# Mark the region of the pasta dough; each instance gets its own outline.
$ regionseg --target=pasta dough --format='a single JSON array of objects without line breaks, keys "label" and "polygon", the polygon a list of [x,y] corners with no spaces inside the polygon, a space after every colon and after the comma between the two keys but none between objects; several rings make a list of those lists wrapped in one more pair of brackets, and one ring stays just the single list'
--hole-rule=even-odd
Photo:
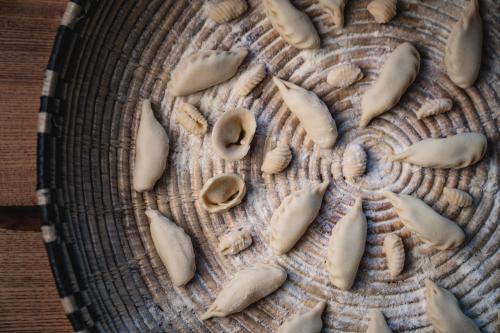
[{"label": "pasta dough", "polygon": [[353,284],[364,252],[367,232],[367,221],[362,209],[362,199],[358,196],[354,205],[346,215],[339,220],[332,230],[331,236],[329,242],[327,258],[327,267],[330,279],[333,285],[343,290],[350,290]]},{"label": "pasta dough", "polygon": [[417,235],[424,242],[432,245],[439,250],[446,250],[455,248],[463,243],[465,236],[460,227],[452,221],[442,216],[436,212],[423,201],[415,197],[403,194],[397,194],[385,190],[382,194],[389,200],[394,207],[401,221],[409,230]]},{"label": "pasta dough", "polygon": [[334,28],[344,28],[344,10],[347,0],[319,0],[319,4],[320,8],[327,12],[331,17],[334,23]]},{"label": "pasta dough", "polygon": [[248,53],[248,49],[241,48],[231,51],[207,50],[198,52],[188,57],[182,61],[173,72],[167,90],[172,96],[183,96],[198,92],[226,81],[233,77]]},{"label": "pasta dough", "polygon": [[472,86],[478,77],[481,63],[483,38],[482,25],[482,20],[479,11],[479,5],[478,0],[468,0],[467,6],[464,11],[461,17],[451,30],[447,41],[444,60],[448,76],[458,87],[465,88]]},{"label": "pasta dough", "polygon": [[426,305],[426,312],[429,319],[437,333],[480,333],[480,331],[471,319],[466,316],[461,310],[457,300],[453,294],[444,288],[438,287],[435,283],[428,279],[425,279],[425,290],[424,294]]},{"label": "pasta dough", "polygon": [[157,210],[147,209],[145,213],[150,222],[150,230],[153,243],[159,256],[166,268],[173,284],[177,286],[182,286],[188,283],[193,277],[196,271],[195,260],[195,256],[191,238],[185,233],[183,229],[161,214]]},{"label": "pasta dough", "polygon": [[209,212],[212,213],[224,212],[237,205],[242,201],[246,193],[246,186],[244,181],[238,174],[232,173],[222,173],[207,180],[200,192],[200,202],[203,208]]},{"label": "pasta dough", "polygon": [[236,161],[245,157],[250,149],[250,145],[255,133],[257,125],[254,114],[249,110],[242,108],[237,108],[237,109],[225,112],[216,122],[212,131],[212,145],[214,150],[218,156],[228,161]]},{"label": "pasta dough", "polygon": [[317,304],[314,308],[307,312],[302,314],[298,315],[286,320],[280,327],[276,333],[320,333],[322,328],[323,324],[321,317],[324,310],[326,306],[326,303],[322,301]]},{"label": "pasta dough", "polygon": [[279,207],[273,214],[270,221],[271,229],[271,245],[276,255],[281,255],[286,253],[293,248],[293,247],[303,235],[319,213],[324,195],[330,182],[324,182],[307,189],[293,192],[284,199]]},{"label": "pasta dough", "polygon": [[146,99],[142,103],[141,117],[136,138],[136,148],[135,161],[133,173],[133,187],[135,191],[140,192],[151,190],[166,168],[169,149],[169,139],[165,130],[155,117],[151,105],[150,100]]},{"label": "pasta dough", "polygon": [[204,320],[214,317],[224,317],[228,315],[242,311],[250,305],[267,296],[280,287],[285,281],[287,277],[286,271],[278,265],[272,264],[265,264],[261,263],[242,270],[235,275],[232,280],[225,284],[214,302],[200,318]]},{"label": "pasta dough", "polygon": [[279,143],[276,148],[268,152],[265,156],[263,163],[261,167],[261,171],[267,174],[271,174],[278,173],[284,170],[289,164],[292,158],[292,153],[290,148],[288,144]]},{"label": "pasta dough", "polygon": [[320,45],[320,38],[314,26],[308,16],[295,8],[290,2],[289,0],[264,0],[262,1],[267,18],[269,19],[273,27],[281,36],[286,42],[299,49],[317,49]]},{"label": "pasta dough", "polygon": [[386,322],[383,314],[380,310],[374,309],[373,308],[370,312],[370,319],[368,327],[366,333],[392,333]]},{"label": "pasta dough", "polygon": [[335,122],[328,108],[323,101],[321,101],[317,95],[290,82],[284,81],[274,76],[274,82],[278,88],[285,103],[290,110],[299,120],[301,125],[312,140],[322,148],[332,148],[335,144],[338,135]]},{"label": "pasta dough", "polygon": [[399,45],[389,56],[383,66],[379,77],[365,93],[362,99],[361,106],[362,112],[360,122],[360,127],[365,128],[372,119],[389,110],[398,103],[400,99],[409,86],[413,83],[419,71],[420,65],[420,56],[418,52],[412,44],[406,42]]},{"label": "pasta dough", "polygon": [[460,169],[476,163],[481,160],[486,152],[487,144],[487,139],[483,134],[477,133],[461,133],[456,135],[445,138],[435,139],[425,139],[409,147],[403,152],[392,157],[392,161],[402,161],[424,167],[447,169]]},{"label": "pasta dough", "polygon": [[386,236],[384,240],[383,247],[386,256],[388,269],[391,276],[393,278],[397,277],[402,271],[404,267],[405,258],[405,254],[404,247],[402,240],[399,236],[393,233]]}]

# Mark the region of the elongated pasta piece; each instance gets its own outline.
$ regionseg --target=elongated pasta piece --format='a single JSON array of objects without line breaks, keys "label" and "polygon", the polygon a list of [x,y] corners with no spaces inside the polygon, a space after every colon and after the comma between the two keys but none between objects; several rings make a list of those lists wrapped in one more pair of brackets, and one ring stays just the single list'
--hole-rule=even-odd
[{"label": "elongated pasta piece", "polygon": [[347,0],[320,0],[318,1],[320,8],[327,12],[331,17],[334,23],[334,28],[344,28],[344,10]]},{"label": "elongated pasta piece", "polygon": [[157,181],[162,175],[167,166],[167,160],[169,149],[169,139],[165,130],[155,117],[151,105],[150,100],[147,99],[142,102],[141,117],[136,139],[136,151],[134,168],[133,173],[133,187],[135,191],[140,192],[151,190]]},{"label": "elongated pasta piece", "polygon": [[174,96],[183,96],[198,92],[226,81],[233,77],[236,73],[239,67],[248,53],[248,49],[240,48],[235,50],[229,51],[210,50],[200,51],[182,60],[172,74],[171,79],[167,87],[167,91]]},{"label": "elongated pasta piece", "polygon": [[346,64],[341,64],[334,67],[332,69],[328,74],[327,79],[328,84],[334,87],[343,88],[347,87],[358,81],[362,79],[364,75],[363,74],[359,66],[351,63],[344,63]]},{"label": "elongated pasta piece", "polygon": [[284,170],[289,164],[292,158],[292,153],[290,148],[288,144],[284,144],[280,143],[276,148],[268,152],[265,157],[261,169],[261,171],[267,174],[271,174],[278,173]]},{"label": "elongated pasta piece", "polygon": [[330,182],[324,182],[307,189],[293,192],[284,199],[279,207],[274,212],[270,220],[271,230],[271,245],[276,255],[281,255],[290,251],[307,230],[309,226],[315,219],[319,212],[322,203],[323,197]]},{"label": "elongated pasta piece", "polygon": [[455,248],[461,245],[465,238],[464,232],[456,223],[442,216],[436,212],[423,201],[413,196],[402,194],[397,194],[385,190],[382,194],[389,200],[394,207],[402,223],[412,232],[424,242],[432,245],[439,250],[446,250]]},{"label": "elongated pasta piece", "polygon": [[264,64],[256,64],[248,69],[247,71],[242,74],[235,85],[234,89],[237,94],[243,97],[249,95],[252,90],[261,82],[265,79],[266,75],[266,68]]},{"label": "elongated pasta piece", "polygon": [[287,277],[286,271],[278,265],[272,264],[263,264],[261,263],[242,270],[235,275],[230,281],[226,283],[213,303],[208,309],[200,318],[204,320],[214,317],[224,317],[231,314],[243,311],[245,308],[270,294],[280,287],[285,281]]},{"label": "elongated pasta piece", "polygon": [[462,88],[466,88],[472,86],[478,77],[481,63],[483,38],[482,21],[479,11],[479,4],[478,0],[468,0],[467,5],[461,17],[454,26],[449,34],[445,50],[444,62],[445,62],[447,73],[451,80],[458,86]]},{"label": "elongated pasta piece", "polygon": [[406,42],[399,45],[389,56],[383,66],[377,79],[365,93],[362,98],[361,107],[362,112],[360,122],[360,127],[365,128],[372,119],[389,110],[398,103],[400,99],[409,86],[413,83],[420,69],[420,56],[418,52],[412,44]]},{"label": "elongated pasta piece", "polygon": [[424,295],[427,315],[437,333],[480,333],[480,331],[471,319],[464,314],[460,308],[457,300],[453,294],[444,288],[438,287],[435,283],[426,278]]},{"label": "elongated pasta piece", "polygon": [[314,308],[304,313],[295,316],[286,320],[280,327],[276,333],[319,333],[323,327],[323,323],[321,318],[324,310],[326,306],[326,303],[322,301],[317,304]]},{"label": "elongated pasta piece", "polygon": [[335,144],[338,135],[335,122],[326,104],[314,93],[298,86],[290,82],[274,77],[274,82],[278,88],[285,103],[293,114],[299,119],[301,125],[312,140],[322,148],[332,148]]},{"label": "elongated pasta piece", "polygon": [[208,124],[206,118],[200,113],[196,107],[188,103],[183,103],[176,112],[176,122],[189,132],[194,135],[201,136],[205,134],[207,130]]},{"label": "elongated pasta piece", "polygon": [[145,213],[150,222],[150,230],[153,243],[160,258],[165,266],[174,285],[178,286],[182,286],[188,283],[193,277],[196,271],[195,256],[191,238],[185,233],[183,229],[156,210],[148,209]]},{"label": "elongated pasta piece", "polygon": [[464,191],[452,188],[446,187],[444,188],[443,189],[443,195],[446,201],[450,203],[459,207],[467,207],[472,205],[473,201],[473,199],[471,195]]},{"label": "elongated pasta piece", "polygon": [[425,139],[409,147],[403,152],[392,157],[392,161],[402,161],[424,167],[443,169],[461,169],[476,163],[483,158],[486,152],[487,144],[487,139],[482,133],[461,133],[446,138],[432,139]]},{"label": "elongated pasta piece", "polygon": [[425,102],[421,107],[416,113],[418,119],[422,119],[422,118],[436,115],[450,111],[452,107],[452,103],[451,99],[445,98],[438,98]]},{"label": "elongated pasta piece", "polygon": [[299,49],[315,49],[320,47],[320,38],[314,26],[308,16],[294,7],[289,0],[264,0],[262,1],[267,18],[269,19],[273,27],[281,36],[286,42]]},{"label": "elongated pasta piece", "polygon": [[351,289],[355,279],[365,248],[367,229],[367,221],[362,209],[362,199],[358,196],[354,205],[346,215],[339,220],[332,230],[331,236],[329,242],[327,258],[327,267],[332,284],[341,289],[346,290]]}]

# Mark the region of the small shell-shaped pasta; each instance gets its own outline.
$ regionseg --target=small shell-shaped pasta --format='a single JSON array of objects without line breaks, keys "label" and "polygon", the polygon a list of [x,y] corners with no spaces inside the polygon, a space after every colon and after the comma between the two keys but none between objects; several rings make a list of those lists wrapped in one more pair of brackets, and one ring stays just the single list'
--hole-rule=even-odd
[{"label": "small shell-shaped pasta", "polygon": [[234,255],[244,250],[249,247],[252,243],[252,239],[251,234],[249,229],[241,227],[224,234],[221,238],[219,243],[218,250],[224,255]]},{"label": "small shell-shaped pasta", "polygon": [[265,173],[270,174],[278,173],[284,170],[289,164],[292,158],[292,153],[288,144],[279,144],[276,148],[268,152],[265,157],[261,169],[261,171]]},{"label": "small shell-shaped pasta", "polygon": [[332,19],[334,24],[334,28],[343,28],[344,24],[344,10],[347,0],[319,0],[318,3],[321,9],[325,11],[330,15]]},{"label": "small shell-shaped pasta", "polygon": [[344,88],[349,86],[363,78],[363,74],[359,66],[351,63],[347,63],[345,64],[337,65],[328,73],[327,80],[328,84],[334,87],[339,88]]},{"label": "small shell-shaped pasta", "polygon": [[404,247],[402,240],[398,235],[394,234],[390,234],[385,237],[383,245],[384,251],[386,255],[387,260],[387,264],[390,275],[394,278],[398,276],[402,271],[404,267],[405,258],[405,254]]},{"label": "small shell-shaped pasta", "polygon": [[183,103],[176,112],[176,119],[177,123],[183,127],[189,132],[195,135],[201,136],[206,133],[208,125],[205,117],[198,111],[196,107],[188,103]]},{"label": "small shell-shaped pasta", "polygon": [[238,174],[230,173],[223,173],[210,178],[204,185],[200,192],[200,202],[203,208],[211,213],[224,212],[237,205],[242,201],[246,193],[246,186],[244,180]]},{"label": "small shell-shaped pasta", "polygon": [[396,7],[397,0],[374,0],[368,4],[367,9],[374,18],[377,23],[386,23],[390,21],[396,14]]},{"label": "small shell-shaped pasta", "polygon": [[444,188],[443,189],[443,195],[446,201],[450,203],[459,207],[467,207],[472,205],[473,201],[473,200],[472,196],[465,192],[461,190],[446,187]]},{"label": "small shell-shaped pasta", "polygon": [[226,0],[220,2],[216,4],[211,4],[208,10],[208,17],[214,21],[218,23],[225,23],[237,18],[243,14],[248,8],[247,2],[244,0]]},{"label": "small shell-shaped pasta", "polygon": [[366,170],[367,156],[365,151],[361,145],[356,143],[350,143],[347,147],[343,155],[343,174],[347,179],[351,180],[360,176],[364,174]]},{"label": "small shell-shaped pasta", "polygon": [[450,111],[452,107],[452,100],[447,98],[441,98],[437,99],[434,99],[424,103],[416,113],[418,119],[421,119],[427,117],[444,113]]},{"label": "small shell-shaped pasta", "polygon": [[248,95],[266,76],[266,68],[264,64],[256,64],[250,68],[244,73],[240,77],[235,85],[235,92],[239,95],[243,97]]}]

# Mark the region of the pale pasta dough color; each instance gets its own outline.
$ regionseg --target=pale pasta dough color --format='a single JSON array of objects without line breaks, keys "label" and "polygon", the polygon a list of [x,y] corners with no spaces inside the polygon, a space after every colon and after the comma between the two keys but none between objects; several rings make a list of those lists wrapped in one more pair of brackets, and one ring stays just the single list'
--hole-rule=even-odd
[{"label": "pale pasta dough color", "polygon": [[166,268],[171,279],[174,285],[178,286],[182,286],[188,283],[193,277],[196,271],[195,260],[195,256],[191,238],[185,233],[183,229],[161,214],[157,210],[147,209],[146,214],[150,222],[150,229],[152,240],[158,254]]},{"label": "pale pasta dough color", "polygon": [[318,1],[320,8],[327,12],[331,17],[334,23],[334,28],[344,28],[344,10],[347,0],[320,0]]},{"label": "pale pasta dough color", "polygon": [[340,219],[333,228],[329,242],[327,257],[327,267],[332,284],[340,289],[347,290],[351,289],[353,284],[364,252],[367,232],[367,221],[362,209],[362,200],[359,196],[356,200],[354,205],[345,216]]},{"label": "pale pasta dough color", "polygon": [[416,77],[420,67],[420,56],[418,52],[412,44],[406,42],[399,45],[389,56],[383,66],[377,79],[365,93],[362,98],[361,106],[362,114],[361,112],[360,127],[362,128],[366,127],[372,119],[389,110],[396,105],[408,87],[412,84]]},{"label": "pale pasta dough color", "polygon": [[392,333],[392,332],[387,324],[383,314],[380,310],[376,309],[372,309],[370,312],[370,319],[368,327],[366,333]]},{"label": "pale pasta dough color", "polygon": [[263,264],[261,263],[239,271],[230,281],[225,284],[213,303],[208,309],[200,318],[204,320],[214,317],[224,317],[228,315],[242,311],[250,305],[267,296],[280,287],[285,281],[287,277],[286,271],[278,265],[272,264]]},{"label": "pale pasta dough color", "polygon": [[457,300],[453,294],[444,288],[438,287],[435,283],[428,279],[425,280],[425,290],[424,294],[426,306],[426,312],[429,319],[437,333],[480,333],[480,331],[471,319],[464,314],[460,308]]},{"label": "pale pasta dough color", "polygon": [[487,139],[483,134],[477,133],[462,133],[445,138],[433,139],[425,139],[409,147],[403,152],[392,157],[392,161],[402,161],[424,167],[447,169],[460,169],[476,163],[484,156],[487,146]]},{"label": "pale pasta dough color", "polygon": [[234,76],[248,53],[248,49],[240,48],[235,50],[229,51],[210,50],[200,51],[182,60],[172,74],[171,79],[167,87],[167,92],[174,96],[182,96],[191,94],[203,90],[221,83],[228,80]]},{"label": "pale pasta dough color", "polygon": [[271,230],[271,245],[276,255],[281,255],[290,251],[306,231],[309,226],[315,219],[319,212],[322,203],[323,197],[330,182],[324,182],[307,189],[293,192],[283,199],[282,203],[274,212],[270,220]]},{"label": "pale pasta dough color", "polygon": [[279,90],[284,102],[290,110],[299,120],[301,125],[311,139],[322,148],[332,148],[335,144],[338,135],[335,122],[326,104],[314,93],[287,81],[274,77],[274,82]]},{"label": "pale pasta dough color", "polygon": [[320,333],[322,328],[323,324],[321,317],[324,310],[326,306],[326,303],[322,301],[317,304],[314,308],[304,313],[295,316],[286,320],[280,327],[276,333]]},{"label": "pale pasta dough color", "polygon": [[418,198],[409,195],[401,194],[397,194],[385,190],[382,194],[389,200],[394,207],[401,221],[408,229],[419,237],[423,241],[431,245],[440,250],[446,250],[458,247],[463,243],[465,236],[461,228],[454,222],[442,216],[436,212],[423,201]]},{"label": "pale pasta dough color", "polygon": [[135,191],[140,192],[151,190],[157,181],[162,175],[166,168],[169,149],[169,140],[165,130],[155,117],[151,105],[150,100],[146,99],[142,103],[141,117],[136,139],[136,151],[134,168],[133,173],[133,187]]}]

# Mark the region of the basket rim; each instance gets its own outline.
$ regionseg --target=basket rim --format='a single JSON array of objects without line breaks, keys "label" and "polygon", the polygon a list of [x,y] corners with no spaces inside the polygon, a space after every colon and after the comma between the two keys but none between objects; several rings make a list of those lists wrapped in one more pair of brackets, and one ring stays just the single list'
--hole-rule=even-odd
[{"label": "basket rim", "polygon": [[97,331],[97,324],[88,308],[88,303],[83,296],[84,290],[80,289],[76,280],[78,269],[74,266],[79,264],[68,259],[68,251],[61,226],[65,218],[63,207],[58,197],[60,190],[57,183],[58,171],[55,162],[57,148],[53,144],[59,135],[54,129],[54,120],[63,113],[62,107],[65,98],[63,89],[67,72],[73,53],[74,47],[87,20],[92,14],[99,0],[69,0],[56,33],[44,76],[38,115],[37,144],[37,175],[36,196],[42,219],[41,224],[42,236],[58,293],[65,313],[75,332],[80,333],[88,333]]}]

